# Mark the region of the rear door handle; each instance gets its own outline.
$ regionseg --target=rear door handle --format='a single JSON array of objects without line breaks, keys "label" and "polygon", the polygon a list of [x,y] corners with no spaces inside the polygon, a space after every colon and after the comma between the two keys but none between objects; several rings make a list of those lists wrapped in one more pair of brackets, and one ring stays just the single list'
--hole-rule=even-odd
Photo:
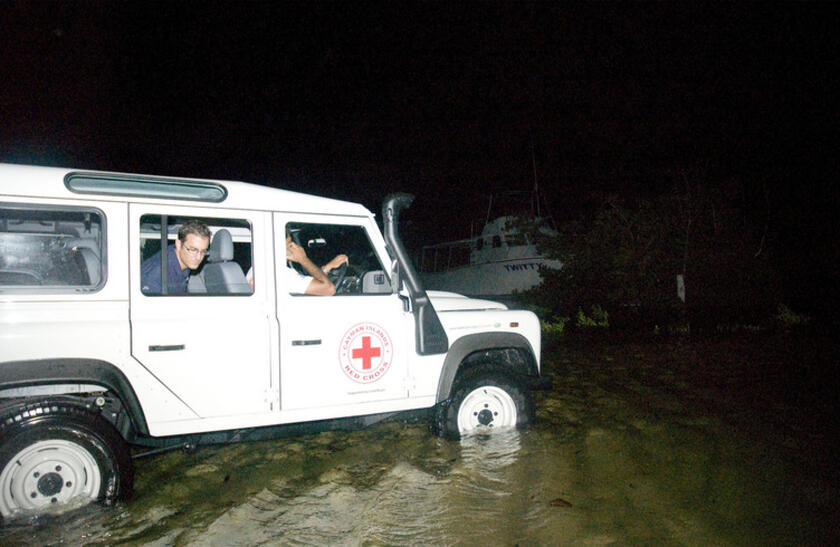
[{"label": "rear door handle", "polygon": [[177,351],[186,349],[184,344],[179,344],[177,345],[149,345],[149,352],[173,351]]}]

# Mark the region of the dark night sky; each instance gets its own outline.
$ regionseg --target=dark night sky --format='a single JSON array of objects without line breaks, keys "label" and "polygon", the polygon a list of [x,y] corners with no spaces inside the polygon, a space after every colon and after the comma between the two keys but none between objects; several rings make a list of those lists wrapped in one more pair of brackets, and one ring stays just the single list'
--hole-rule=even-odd
[{"label": "dark night sky", "polygon": [[669,188],[678,170],[698,170],[714,184],[738,179],[744,187],[769,188],[781,223],[791,240],[822,234],[836,239],[838,128],[838,5],[806,3],[514,3],[219,3],[204,2],[7,2],[0,5],[0,161],[185,176],[245,180],[362,202],[375,211],[386,192],[405,189],[418,195],[412,215],[431,240],[453,232],[455,219],[481,215],[472,200],[491,190],[531,188],[533,151],[540,183],[560,218],[569,217],[595,192],[644,197]]}]

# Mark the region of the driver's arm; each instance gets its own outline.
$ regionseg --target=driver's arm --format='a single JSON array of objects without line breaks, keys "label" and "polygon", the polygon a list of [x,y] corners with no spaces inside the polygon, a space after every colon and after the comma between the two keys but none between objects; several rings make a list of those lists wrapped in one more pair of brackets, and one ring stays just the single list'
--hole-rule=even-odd
[{"label": "driver's arm", "polygon": [[309,295],[330,296],[334,295],[336,290],[334,285],[327,276],[322,269],[318,268],[312,261],[307,259],[305,262],[300,263],[313,279],[306,288],[305,294]]},{"label": "driver's arm", "polygon": [[323,271],[327,273],[336,268],[344,264],[349,264],[349,260],[347,256],[343,254],[340,254],[335,256],[332,260],[323,266]]},{"label": "driver's arm", "polygon": [[[328,286],[319,283],[319,278],[311,274],[313,278],[306,290],[306,294],[331,296],[334,295],[337,289],[326,274],[324,277]],[[345,264],[349,264],[349,260],[347,256],[343,254],[339,254],[321,268],[321,272],[325,274],[338,267]]]},{"label": "driver's arm", "polygon": [[307,256],[303,248],[290,241],[287,244],[287,257],[288,259],[301,265],[306,272],[313,278],[306,289],[305,294],[310,295],[332,296],[335,292],[335,287],[329,279],[324,271],[313,263]]}]

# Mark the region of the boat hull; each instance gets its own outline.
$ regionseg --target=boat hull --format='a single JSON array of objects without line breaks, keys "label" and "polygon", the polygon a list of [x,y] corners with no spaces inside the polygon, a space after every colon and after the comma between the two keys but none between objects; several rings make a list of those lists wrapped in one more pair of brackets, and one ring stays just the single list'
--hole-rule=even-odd
[{"label": "boat hull", "polygon": [[495,298],[508,297],[535,287],[541,282],[539,268],[560,268],[560,262],[539,257],[529,257],[466,265],[439,272],[428,272],[420,275],[427,289],[448,291],[474,297],[490,297]]}]

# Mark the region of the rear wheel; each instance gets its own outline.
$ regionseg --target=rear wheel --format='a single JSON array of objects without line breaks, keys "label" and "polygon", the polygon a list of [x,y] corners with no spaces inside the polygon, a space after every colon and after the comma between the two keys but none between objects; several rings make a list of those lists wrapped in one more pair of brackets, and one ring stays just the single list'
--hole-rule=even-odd
[{"label": "rear wheel", "polygon": [[111,425],[96,413],[64,400],[56,401],[45,401],[20,407],[0,417],[0,516],[7,518],[17,513],[36,514],[48,509],[82,505],[95,500],[110,503],[129,493],[133,483],[133,465],[127,445]]},{"label": "rear wheel", "polygon": [[533,419],[533,405],[529,392],[517,382],[501,372],[489,371],[478,371],[467,375],[458,381],[448,402],[442,403],[437,410],[436,423],[439,434],[458,436],[473,433],[489,433],[495,430],[511,428],[530,423]]}]

